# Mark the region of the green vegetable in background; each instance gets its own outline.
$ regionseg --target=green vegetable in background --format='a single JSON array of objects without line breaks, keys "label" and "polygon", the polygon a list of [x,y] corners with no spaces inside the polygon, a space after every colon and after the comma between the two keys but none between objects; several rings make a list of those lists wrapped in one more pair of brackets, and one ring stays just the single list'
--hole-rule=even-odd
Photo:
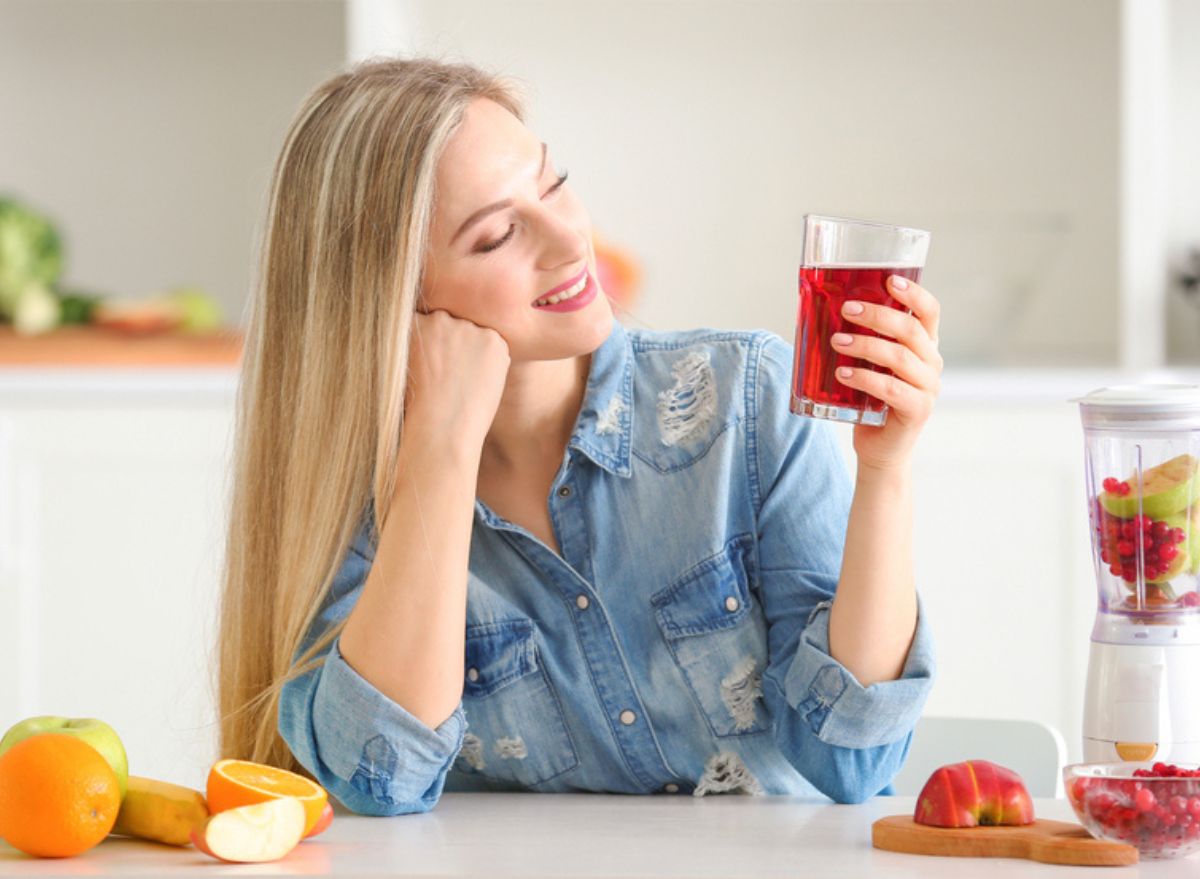
[{"label": "green vegetable in background", "polygon": [[45,326],[47,305],[46,293],[58,279],[63,267],[62,243],[59,234],[50,220],[11,197],[0,197],[0,316],[15,321],[21,301],[28,295],[34,304],[20,309],[23,313],[36,312],[39,317],[26,325],[41,327]]},{"label": "green vegetable in background", "polygon": [[87,324],[91,322],[93,312],[104,297],[99,294],[91,294],[76,290],[60,290],[59,295],[61,303],[61,323],[65,325],[70,324]]}]

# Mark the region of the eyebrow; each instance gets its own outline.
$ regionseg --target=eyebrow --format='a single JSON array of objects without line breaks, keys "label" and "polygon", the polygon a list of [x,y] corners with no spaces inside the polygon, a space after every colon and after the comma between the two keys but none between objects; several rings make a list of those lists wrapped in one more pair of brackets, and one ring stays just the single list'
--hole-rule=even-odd
[{"label": "eyebrow", "polygon": [[[490,214],[511,207],[513,203],[512,199],[505,199],[479,209],[467,218],[450,240],[451,247],[455,242],[469,227]],[[547,144],[543,141],[541,162],[535,179],[540,179],[544,171],[547,155]]]}]

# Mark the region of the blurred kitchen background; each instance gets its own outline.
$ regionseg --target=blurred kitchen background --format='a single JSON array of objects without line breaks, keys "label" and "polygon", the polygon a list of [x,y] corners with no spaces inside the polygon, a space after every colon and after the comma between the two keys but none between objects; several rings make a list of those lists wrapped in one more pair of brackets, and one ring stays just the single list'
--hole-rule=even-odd
[{"label": "blurred kitchen background", "polygon": [[802,214],[825,213],[923,226],[934,233],[924,283],[942,300],[945,391],[918,453],[918,581],[938,638],[941,670],[928,713],[1041,720],[1058,728],[1077,759],[1088,639],[1095,599],[1084,499],[1081,431],[1072,398],[1114,381],[1200,381],[1200,25],[1200,0],[556,0],[0,0],[0,192],[52,218],[64,241],[63,285],[132,301],[185,285],[206,292],[225,315],[219,342],[161,334],[0,334],[0,668],[0,728],[34,713],[103,717],[126,738],[133,772],[200,786],[215,746],[207,675],[223,533],[239,327],[244,326],[271,169],[290,118],[311,88],[352,61],[380,54],[432,54],[500,70],[525,83],[533,129],[552,146],[603,235],[641,268],[625,321],[636,328],[767,328],[792,339]]}]

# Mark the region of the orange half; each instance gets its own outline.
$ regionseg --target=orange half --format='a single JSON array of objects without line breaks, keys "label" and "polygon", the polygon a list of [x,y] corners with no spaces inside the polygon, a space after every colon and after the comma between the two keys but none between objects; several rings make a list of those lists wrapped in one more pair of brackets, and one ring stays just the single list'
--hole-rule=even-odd
[{"label": "orange half", "polygon": [[296,773],[269,765],[234,759],[223,759],[216,762],[211,769],[207,781],[206,797],[210,813],[214,814],[232,808],[254,804],[282,797],[292,797],[298,799],[304,807],[306,816],[305,833],[312,829],[320,818],[328,799],[327,791],[316,783]]}]

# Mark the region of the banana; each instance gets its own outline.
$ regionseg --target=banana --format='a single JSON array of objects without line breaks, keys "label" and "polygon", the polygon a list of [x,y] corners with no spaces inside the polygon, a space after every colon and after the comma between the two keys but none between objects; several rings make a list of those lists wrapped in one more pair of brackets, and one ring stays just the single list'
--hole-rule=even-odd
[{"label": "banana", "polygon": [[204,795],[197,791],[172,783],[129,775],[128,790],[122,802],[112,833],[140,838],[178,846],[190,845],[190,831],[210,817]]}]

